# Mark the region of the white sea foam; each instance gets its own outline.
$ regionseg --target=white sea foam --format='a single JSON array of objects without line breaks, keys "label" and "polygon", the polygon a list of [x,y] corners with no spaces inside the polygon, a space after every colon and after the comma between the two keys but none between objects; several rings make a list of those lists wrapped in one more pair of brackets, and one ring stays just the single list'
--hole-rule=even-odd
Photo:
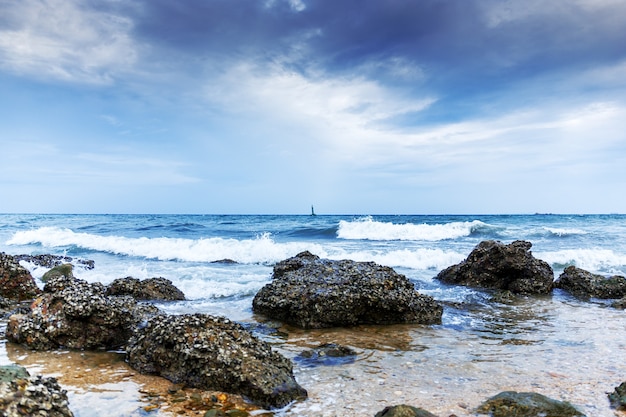
[{"label": "white sea foam", "polygon": [[476,220],[469,222],[454,222],[443,224],[415,224],[411,223],[399,224],[388,222],[379,222],[368,216],[354,221],[350,221],[340,220],[337,235],[340,239],[371,240],[400,240],[423,241],[437,241],[457,238],[471,235],[474,230],[488,225],[480,221]]},{"label": "white sea foam", "polygon": [[587,232],[583,230],[574,228],[561,228],[545,227],[544,229],[548,231],[551,234],[560,237],[568,236],[573,235],[583,235],[587,234]]},{"label": "white sea foam", "polygon": [[208,262],[224,259],[231,259],[240,263],[272,263],[292,256],[304,250],[309,250],[321,256],[325,255],[324,251],[319,245],[302,242],[276,243],[269,234],[263,234],[254,239],[239,240],[235,239],[213,238],[194,239],[174,238],[149,238],[145,237],[133,238],[118,236],[103,236],[86,233],[77,233],[67,228],[43,227],[33,230],[16,232],[7,242],[8,245],[18,245],[39,244],[48,248],[57,248],[72,247],[121,255],[161,260],[174,260],[194,262]]},{"label": "white sea foam", "polygon": [[334,259],[348,259],[365,262],[372,261],[384,266],[409,268],[419,270],[439,270],[460,262],[467,256],[457,252],[438,249],[420,248],[415,249],[404,249],[388,251],[363,250],[346,253],[329,254],[329,258]]},{"label": "white sea foam", "polygon": [[[535,257],[544,260],[553,265],[563,266],[572,265],[592,272],[607,273],[624,273],[626,270],[626,254],[620,254],[608,249],[568,249],[551,252],[534,253]],[[555,270],[556,275],[560,274],[562,271]]]}]

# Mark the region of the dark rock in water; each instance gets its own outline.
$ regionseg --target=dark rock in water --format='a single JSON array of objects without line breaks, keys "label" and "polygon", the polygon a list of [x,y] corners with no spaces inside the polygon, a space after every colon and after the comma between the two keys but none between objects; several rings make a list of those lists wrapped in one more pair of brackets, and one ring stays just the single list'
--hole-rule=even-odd
[{"label": "dark rock in water", "polygon": [[232,264],[237,264],[238,262],[234,260],[228,258],[224,258],[226,259],[223,259],[211,261],[211,263]]},{"label": "dark rock in water", "polygon": [[1,251],[0,256],[0,296],[8,299],[17,301],[33,299],[42,292],[35,282],[29,271],[20,265],[18,259]]},{"label": "dark rock in water", "polygon": [[552,399],[538,393],[526,392],[505,391],[489,399],[479,406],[476,412],[479,414],[488,414],[492,417],[564,417],[583,416],[585,415],[568,403]]},{"label": "dark rock in water", "polygon": [[617,309],[626,309],[626,297],[624,297],[620,299],[616,301],[614,301],[611,305],[611,306]]},{"label": "dark rock in water", "polygon": [[167,300],[171,301],[178,300],[185,300],[185,296],[179,289],[174,286],[170,280],[161,277],[146,279],[141,281],[138,279],[130,277],[115,279],[107,288],[107,295],[128,295],[139,300]]},{"label": "dark rock in water", "polygon": [[386,407],[381,411],[376,414],[375,417],[437,417],[437,416],[423,409],[407,405],[399,405],[393,406]]},{"label": "dark rock in water", "polygon": [[619,386],[615,388],[614,392],[608,394],[609,399],[612,407],[618,409],[622,410],[626,409],[626,382],[622,382]]},{"label": "dark rock in water", "polygon": [[19,261],[26,261],[43,267],[50,268],[66,263],[72,263],[76,265],[80,265],[86,269],[93,269],[95,265],[95,261],[64,256],[47,254],[39,255],[31,255],[21,254],[14,257]]},{"label": "dark rock in water", "polygon": [[31,377],[25,368],[15,365],[0,366],[0,415],[8,417],[35,416],[60,417],[74,417],[70,410],[66,391],[61,388],[55,378],[45,378],[41,376]]},{"label": "dark rock in water", "polygon": [[370,262],[356,262],[349,260],[335,261],[321,258],[308,252],[304,252],[275,265],[273,272],[272,282],[264,286],[253,299],[253,312],[304,328],[318,328],[372,324],[416,323],[429,324],[440,323],[443,310],[442,306],[431,297],[419,294],[412,283],[403,275],[396,273],[393,269]]},{"label": "dark rock in water", "polygon": [[52,268],[48,271],[42,276],[41,281],[45,283],[51,279],[61,277],[73,278],[73,265],[68,263],[62,264],[56,266]]},{"label": "dark rock in water", "polygon": [[327,343],[319,346],[313,349],[301,352],[295,359],[299,363],[304,366],[309,366],[328,365],[326,366],[340,365],[354,362],[357,354],[354,350],[348,347],[332,343]]},{"label": "dark rock in water", "polygon": [[256,338],[241,326],[225,318],[201,314],[191,315],[158,315],[148,319],[146,325],[136,331],[127,346],[127,362],[134,368],[143,373],[160,375],[175,383],[202,389],[224,391],[239,394],[264,407],[282,407],[297,399],[306,398],[307,393],[294,379],[291,361],[271,349],[270,345]]},{"label": "dark rock in water", "polygon": [[575,296],[588,299],[592,297],[604,299],[616,299],[626,297],[626,278],[622,276],[612,276],[607,278],[598,274],[594,274],[590,272],[574,266],[568,266],[555,282],[555,287],[565,290]]},{"label": "dark rock in water", "polygon": [[15,314],[10,317],[6,332],[7,339],[27,346],[36,350],[51,349],[61,347],[77,349],[114,349],[124,345],[129,338],[133,330],[137,326],[148,316],[159,311],[155,306],[140,305],[131,297],[120,297],[106,296],[104,286],[99,283],[90,284],[82,280],[64,276],[50,279],[44,288],[44,293],[33,302],[28,314]]},{"label": "dark rock in water", "polygon": [[530,251],[532,244],[526,241],[515,241],[507,245],[501,242],[489,240],[479,243],[476,247],[464,261],[456,265],[450,266],[439,273],[435,278],[443,282],[476,287],[507,290],[519,294],[546,294],[551,292],[554,278],[553,271],[549,264],[544,261],[535,258]]}]

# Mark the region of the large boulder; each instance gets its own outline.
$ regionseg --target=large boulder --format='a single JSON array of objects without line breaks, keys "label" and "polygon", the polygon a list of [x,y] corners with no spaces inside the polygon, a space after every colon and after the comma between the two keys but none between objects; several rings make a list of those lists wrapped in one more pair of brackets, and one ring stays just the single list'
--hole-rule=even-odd
[{"label": "large boulder", "polygon": [[224,391],[244,395],[254,402],[264,407],[282,407],[295,400],[306,397],[307,393],[295,380],[290,360],[273,351],[269,344],[256,338],[240,325],[225,318],[201,314],[191,315],[157,315],[149,319],[132,337],[127,347],[127,362],[134,368],[143,373],[160,375],[175,383],[202,389]]},{"label": "large boulder", "polygon": [[529,392],[504,391],[490,398],[480,405],[476,411],[479,414],[488,414],[492,417],[566,417],[585,416],[579,411],[569,403],[552,399],[541,394]]},{"label": "large boulder", "polygon": [[568,266],[555,282],[555,287],[565,290],[578,297],[585,298],[618,299],[626,296],[626,278],[622,276],[612,276],[607,278],[601,275],[592,273],[583,269],[572,266]]},{"label": "large boulder", "polygon": [[532,244],[526,241],[515,241],[510,244],[504,244],[498,241],[488,240],[478,244],[465,260],[458,264],[446,268],[437,275],[436,279],[446,283],[463,285],[475,287],[506,290],[520,294],[546,294],[551,292],[554,278],[553,270],[547,262],[535,258],[530,251]]},{"label": "large boulder", "polygon": [[74,417],[69,407],[67,392],[60,387],[55,378],[37,376],[31,377],[25,368],[15,365],[0,366],[0,415],[7,417],[45,416],[50,417]]},{"label": "large boulder", "polygon": [[0,296],[12,300],[20,301],[32,299],[39,295],[41,291],[35,282],[29,271],[20,265],[18,259],[1,251],[0,256]]},{"label": "large boulder", "polygon": [[430,324],[440,323],[443,309],[432,297],[419,294],[412,283],[403,275],[397,273],[391,268],[378,265],[372,262],[357,262],[349,260],[338,261],[322,259],[308,252],[304,252],[275,265],[271,282],[263,287],[253,299],[253,312],[304,328],[320,328],[369,324],[415,323]]},{"label": "large boulder", "polygon": [[141,280],[131,277],[115,279],[107,288],[107,295],[128,295],[139,300],[166,300],[170,301],[179,300],[185,300],[185,294],[174,286],[170,280],[160,277]]},{"label": "large boulder", "polygon": [[91,283],[72,277],[60,276],[49,280],[44,289],[44,293],[33,302],[27,314],[15,314],[10,317],[6,332],[8,340],[25,345],[36,350],[51,349],[61,347],[79,349],[114,349],[124,345],[130,337],[134,327],[148,316],[159,311],[155,306],[140,305],[131,297],[121,297],[107,296],[103,285],[99,283]]}]

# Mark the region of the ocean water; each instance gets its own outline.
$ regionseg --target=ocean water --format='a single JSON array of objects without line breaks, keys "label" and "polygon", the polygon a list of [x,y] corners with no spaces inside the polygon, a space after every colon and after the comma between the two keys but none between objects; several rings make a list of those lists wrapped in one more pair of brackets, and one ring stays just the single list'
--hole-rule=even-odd
[{"label": "ocean water", "polygon": [[[374,262],[389,266],[408,277],[419,291],[445,303],[442,325],[361,326],[349,329],[301,330],[284,325],[281,337],[261,335],[284,355],[294,359],[302,350],[330,341],[347,345],[360,352],[355,363],[317,367],[303,366],[296,361],[294,371],[299,383],[309,391],[310,398],[275,413],[286,416],[372,416],[387,405],[405,403],[426,408],[437,415],[468,415],[486,398],[505,390],[534,391],[573,403],[590,416],[625,415],[610,408],[605,395],[626,379],[626,311],[612,309],[606,301],[583,302],[557,290],[552,296],[518,298],[505,304],[491,301],[491,292],[442,284],[432,278],[441,270],[464,259],[481,240],[493,239],[508,243],[519,239],[531,241],[533,255],[550,263],[556,277],[570,264],[604,275],[626,275],[626,215],[482,215],[424,216],[190,215],[62,215],[4,214],[0,216],[0,250],[10,254],[55,254],[96,261],[94,270],[76,265],[75,275],[90,282],[109,283],[117,278],[129,276],[142,279],[161,276],[169,279],[186,294],[188,301],[158,304],[171,314],[198,312],[222,315],[241,322],[262,321],[251,312],[252,296],[271,279],[272,264],[306,250],[324,258]],[[120,417],[140,407],[139,395],[128,394],[128,388],[96,390],[69,385],[70,401],[77,416],[110,415],[117,405]],[[3,344],[0,362],[25,362],[38,371],[55,373],[29,353]],[[47,269],[23,262],[37,280]],[[167,410],[158,410],[150,415],[168,415]],[[102,414],[92,405],[102,403]]]}]

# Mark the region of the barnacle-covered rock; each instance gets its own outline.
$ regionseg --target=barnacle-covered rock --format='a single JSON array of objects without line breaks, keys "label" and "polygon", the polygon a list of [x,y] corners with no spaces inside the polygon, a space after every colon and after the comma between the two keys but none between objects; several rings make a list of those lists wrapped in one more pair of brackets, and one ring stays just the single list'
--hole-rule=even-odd
[{"label": "barnacle-covered rock", "polygon": [[136,299],[141,300],[185,300],[185,294],[174,286],[170,280],[160,277],[152,278],[141,280],[131,277],[115,279],[107,288],[107,295],[129,295]]},{"label": "barnacle-covered rock", "polygon": [[25,368],[14,365],[0,366],[0,415],[7,417],[45,416],[50,417],[74,417],[69,407],[67,392],[60,387],[55,378],[37,376],[31,377]]},{"label": "barnacle-covered rock", "polygon": [[263,287],[253,299],[253,311],[257,313],[304,328],[318,328],[348,326],[363,324],[383,324],[406,323],[437,324],[441,322],[443,307],[431,297],[419,294],[412,283],[403,275],[396,273],[392,268],[379,265],[373,262],[357,262],[349,260],[338,261],[320,258],[308,252],[304,252],[275,265],[271,282]]},{"label": "barnacle-covered rock", "polygon": [[11,341],[25,345],[33,349],[40,350],[62,347],[78,349],[113,349],[124,345],[129,338],[134,327],[144,320],[146,315],[153,314],[158,311],[157,307],[140,305],[131,297],[115,297],[106,295],[104,286],[99,283],[90,284],[83,280],[63,275],[50,279],[44,288],[44,293],[33,302],[28,314],[15,314],[10,317],[6,332],[7,338]]},{"label": "barnacle-covered rock", "polygon": [[33,299],[42,292],[38,287],[29,271],[20,265],[18,260],[13,256],[0,252],[0,296],[8,299],[17,301]]},{"label": "barnacle-covered rock", "polygon": [[225,318],[203,314],[183,315],[168,315],[160,314],[152,317],[134,333],[127,346],[127,361],[134,368],[143,373],[160,375],[176,383],[184,384],[190,387],[223,391],[244,395],[252,401],[264,407],[282,407],[295,400],[306,397],[307,393],[294,379],[291,361],[271,349],[270,345],[256,338],[240,325]]},{"label": "barnacle-covered rock", "polygon": [[549,294],[552,290],[554,275],[553,271],[548,263],[533,256],[530,250],[532,246],[530,242],[518,240],[508,244],[492,240],[487,240],[478,244],[465,260],[458,264],[446,268],[437,275],[436,279],[446,283],[485,288],[507,290],[517,294]]}]

